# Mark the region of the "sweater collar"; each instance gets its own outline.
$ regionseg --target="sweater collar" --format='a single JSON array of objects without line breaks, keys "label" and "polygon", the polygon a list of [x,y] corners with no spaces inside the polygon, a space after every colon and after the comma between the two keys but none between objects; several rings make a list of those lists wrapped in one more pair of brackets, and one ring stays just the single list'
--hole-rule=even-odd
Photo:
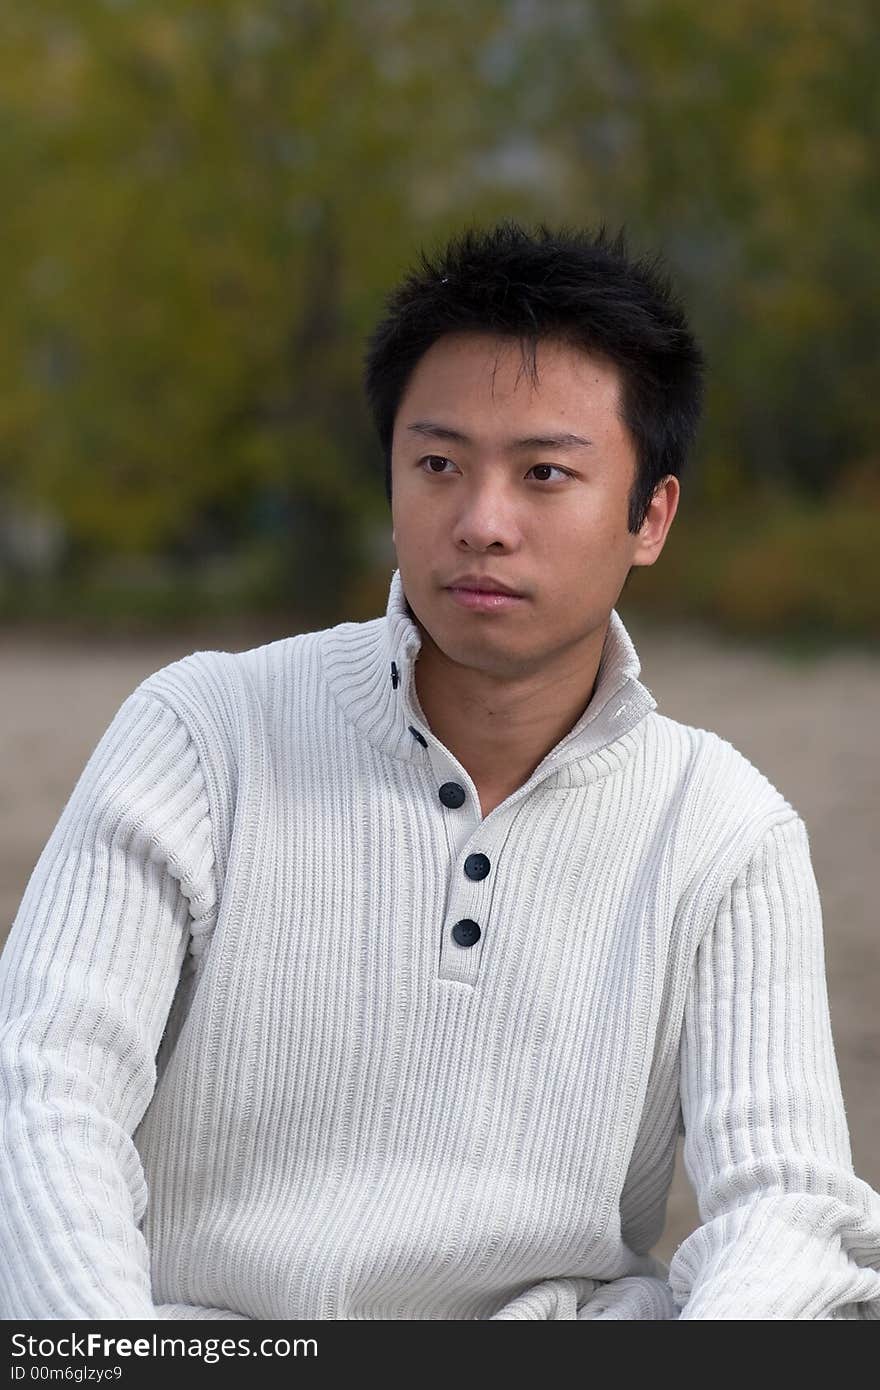
[{"label": "sweater collar", "polygon": [[[375,745],[393,756],[420,761],[429,743],[442,750],[418,702],[414,672],[423,637],[406,600],[399,568],[391,577],[385,616],[363,623],[344,622],[323,632],[322,657],[324,672],[334,698],[346,717]],[[550,751],[534,773],[551,771],[594,754],[632,731],[657,704],[652,694],[638,679],[641,667],[634,645],[616,610],[612,610],[592,698],[573,727]]]}]

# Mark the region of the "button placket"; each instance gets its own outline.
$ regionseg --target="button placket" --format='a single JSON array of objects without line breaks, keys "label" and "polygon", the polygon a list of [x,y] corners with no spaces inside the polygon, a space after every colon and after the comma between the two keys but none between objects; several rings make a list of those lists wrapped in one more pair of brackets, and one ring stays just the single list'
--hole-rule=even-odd
[{"label": "button placket", "polygon": [[470,984],[476,984],[489,916],[492,893],[492,853],[486,847],[494,840],[498,824],[485,830],[475,788],[445,751],[432,741],[426,741],[428,756],[435,781],[439,812],[443,818],[449,852],[449,878],[445,910],[438,914],[441,937],[439,956],[439,977]]},{"label": "button placket", "polygon": [[[422,748],[434,782],[446,833],[450,867],[445,911],[438,913],[441,927],[438,978],[475,986],[479,978],[483,948],[489,929],[494,886],[493,865],[522,806],[524,796],[535,788],[522,787],[509,804],[505,802],[495,808],[489,817],[483,818],[475,785],[453,755],[424,730],[418,722],[407,722],[408,733]],[[396,665],[390,673],[395,689],[402,689]],[[556,775],[549,758],[541,781]]]},{"label": "button placket", "polygon": [[[456,858],[451,869],[451,880],[446,912],[443,919],[439,977],[473,985],[479,978],[483,950],[495,927],[492,911],[494,887],[495,836],[489,837],[483,832],[472,836],[462,852]],[[478,842],[482,847],[478,850],[472,847]]]}]

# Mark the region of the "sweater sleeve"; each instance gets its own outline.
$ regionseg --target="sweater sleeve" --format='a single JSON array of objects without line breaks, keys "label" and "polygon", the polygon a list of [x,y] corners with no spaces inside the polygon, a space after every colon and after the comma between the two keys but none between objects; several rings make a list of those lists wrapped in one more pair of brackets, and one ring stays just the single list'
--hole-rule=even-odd
[{"label": "sweater sleeve", "polygon": [[156,1055],[189,946],[217,908],[209,809],[197,754],[185,727],[167,705],[140,687],[123,703],[85,767],[31,875],[0,961],[0,1317],[30,1319],[155,1318],[148,1249],[139,1227],[149,1195],[133,1136],[156,1086]]},{"label": "sweater sleeve", "polygon": [[880,1317],[880,1197],[854,1174],[827,999],[821,907],[804,822],[798,816],[775,826],[728,890],[697,953],[684,1016],[680,1088],[685,1133],[684,1164],[697,1197],[702,1225],[679,1246],[670,1264],[669,1281],[683,1319],[851,1319]]}]

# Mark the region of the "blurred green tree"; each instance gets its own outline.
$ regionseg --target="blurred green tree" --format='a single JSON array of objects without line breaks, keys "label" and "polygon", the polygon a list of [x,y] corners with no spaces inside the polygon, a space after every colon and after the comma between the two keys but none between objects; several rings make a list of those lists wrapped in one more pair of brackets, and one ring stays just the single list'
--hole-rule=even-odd
[{"label": "blurred green tree", "polygon": [[162,554],[194,570],[206,558],[260,545],[276,556],[269,579],[319,613],[335,610],[366,563],[364,532],[386,517],[379,462],[360,393],[362,343],[388,289],[422,244],[434,245],[465,223],[503,216],[627,227],[634,250],[660,248],[682,288],[711,360],[708,416],[687,496],[719,509],[751,490],[759,499],[828,498],[853,474],[876,476],[880,307],[874,263],[880,193],[874,170],[880,123],[879,33],[871,0],[745,0],[733,8],[638,0],[442,0],[215,0],[203,6],[184,0],[36,0],[24,7],[2,1],[5,43],[0,51],[0,145],[5,197],[0,264],[0,503],[42,506],[64,521],[74,563],[85,569],[108,554]]}]

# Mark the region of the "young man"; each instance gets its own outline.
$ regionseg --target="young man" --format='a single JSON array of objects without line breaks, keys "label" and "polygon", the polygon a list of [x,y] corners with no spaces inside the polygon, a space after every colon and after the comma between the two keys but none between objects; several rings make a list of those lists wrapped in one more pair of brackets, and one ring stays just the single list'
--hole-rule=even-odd
[{"label": "young man", "polygon": [[[288,638],[241,654],[198,652],[152,675],[126,700],[89,762],[29,882],[0,969],[3,1144],[0,1286],[4,1318],[637,1319],[852,1319],[880,1316],[880,1198],[854,1175],[829,1022],[819,900],[804,823],[780,793],[725,740],[659,714],[615,605],[630,569],[657,560],[678,507],[680,473],[698,421],[703,361],[657,263],[633,262],[620,239],[506,225],[462,236],[398,287],[368,348],[365,382],[386,458],[397,560],[384,617]],[[668,1270],[654,1258],[680,1128],[703,1223],[678,1249]]]}]

